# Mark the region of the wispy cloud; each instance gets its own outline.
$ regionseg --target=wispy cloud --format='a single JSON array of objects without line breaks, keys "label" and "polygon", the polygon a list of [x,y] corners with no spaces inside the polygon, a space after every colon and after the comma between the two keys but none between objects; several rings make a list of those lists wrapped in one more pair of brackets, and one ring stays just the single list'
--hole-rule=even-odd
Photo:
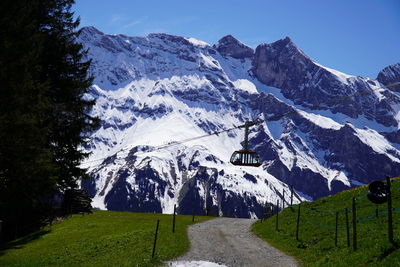
[{"label": "wispy cloud", "polygon": [[136,20],[135,20],[123,25],[122,27],[125,29],[134,27],[139,24],[143,24],[142,23],[147,20],[147,17],[143,17],[141,18],[140,18]]},{"label": "wispy cloud", "polygon": [[147,35],[155,32],[162,33],[180,34],[182,28],[184,28],[188,25],[190,25],[198,20],[198,17],[189,15],[180,16],[176,16],[172,18],[155,18],[147,16],[135,17],[129,16],[125,14],[117,13],[118,14],[113,14],[109,20],[109,24],[118,32],[122,32],[128,34],[134,34]]},{"label": "wispy cloud", "polygon": [[114,23],[124,20],[124,17],[120,15],[113,15],[110,21],[112,23]]},{"label": "wispy cloud", "polygon": [[183,25],[187,26],[199,19],[198,18],[194,16],[185,16],[181,17],[175,17],[171,19],[150,20],[146,21],[146,25],[145,26],[141,32],[142,35],[147,35],[151,33],[162,33],[179,34],[179,30],[182,29]]}]

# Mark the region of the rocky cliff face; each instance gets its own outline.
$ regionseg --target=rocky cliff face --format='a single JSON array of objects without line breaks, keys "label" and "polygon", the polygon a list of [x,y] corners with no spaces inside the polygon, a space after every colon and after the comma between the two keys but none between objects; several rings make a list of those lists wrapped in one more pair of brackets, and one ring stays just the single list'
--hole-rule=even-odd
[{"label": "rocky cliff face", "polygon": [[[400,62],[386,67],[381,71],[379,73],[377,77],[377,80],[381,83],[387,85],[394,84],[392,83],[400,82]],[[400,92],[400,85],[390,86],[389,89],[395,92]]]},{"label": "rocky cliff face", "polygon": [[220,39],[217,44],[213,46],[220,54],[224,56],[228,56],[239,59],[249,58],[253,57],[254,51],[253,49],[245,45],[231,35],[227,35]]},{"label": "rocky cliff face", "polygon": [[[386,126],[397,126],[398,122],[393,118],[393,114],[398,111],[391,106],[399,104],[400,97],[385,90],[386,97],[382,97],[380,88],[381,86],[377,81],[366,78],[351,76],[322,66],[315,62],[306,55],[292,42],[290,38],[286,38],[270,44],[263,44],[258,46],[255,53],[252,70],[255,76],[262,82],[267,85],[280,88],[283,95],[298,105],[301,105],[310,109],[328,109],[334,112],[340,112],[352,118],[356,118],[363,116],[370,120],[375,120]],[[341,101],[334,101],[339,98]]]},{"label": "rocky cliff face", "polygon": [[[94,206],[105,209],[171,213],[175,203],[180,213],[204,214],[207,209],[213,214],[243,217],[260,217],[265,202],[275,203],[285,194],[287,204],[291,186],[301,198],[314,199],[381,178],[386,174],[398,175],[400,171],[400,147],[397,143],[400,117],[397,93],[384,88],[378,89],[378,81],[345,75],[318,65],[297,48],[289,38],[258,46],[255,53],[231,36],[224,37],[214,47],[198,40],[164,34],[151,34],[146,37],[130,37],[122,35],[107,35],[91,27],[82,29],[80,40],[89,50],[89,55],[94,61],[90,72],[96,77],[88,98],[96,98],[97,102],[93,112],[103,120],[101,128],[93,133],[90,145],[84,149],[93,153],[85,164],[95,179],[81,183],[94,199]],[[244,132],[234,127],[256,118],[265,122],[251,128],[249,139],[250,147],[259,153],[263,164],[259,167],[237,167],[229,163],[231,152],[240,149]],[[317,105],[324,102],[346,96],[369,89],[369,94],[350,99],[347,105],[340,102]],[[218,134],[213,133],[232,128],[236,129]]]}]

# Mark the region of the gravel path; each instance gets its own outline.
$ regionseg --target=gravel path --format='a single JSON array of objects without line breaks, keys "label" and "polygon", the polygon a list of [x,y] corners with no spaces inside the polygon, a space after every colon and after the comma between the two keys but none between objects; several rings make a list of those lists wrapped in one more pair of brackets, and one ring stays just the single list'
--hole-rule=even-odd
[{"label": "gravel path", "polygon": [[[202,261],[211,262],[231,267],[242,266],[253,266],[257,267],[268,266],[297,266],[297,262],[291,257],[274,248],[259,238],[251,232],[251,225],[256,221],[249,219],[221,218],[211,220],[190,226],[188,232],[191,245],[189,252],[171,262],[167,263],[167,266],[190,266],[189,261],[197,262]],[[178,263],[185,263],[183,265]]]}]

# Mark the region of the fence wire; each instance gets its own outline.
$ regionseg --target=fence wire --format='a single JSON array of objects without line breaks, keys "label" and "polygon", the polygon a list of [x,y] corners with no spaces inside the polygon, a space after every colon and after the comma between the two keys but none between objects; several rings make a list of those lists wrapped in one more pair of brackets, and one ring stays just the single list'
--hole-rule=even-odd
[{"label": "fence wire", "polygon": [[[297,223],[297,231],[298,231],[300,223],[305,223],[320,228],[332,231],[336,231],[335,236],[335,246],[337,245],[338,231],[350,231],[354,227],[353,222],[354,211],[353,208],[347,209],[342,209],[335,211],[304,207],[296,204],[292,206],[289,205],[286,207],[291,209],[293,213],[301,214],[302,218],[295,216],[292,218],[295,220],[291,220],[285,223],[290,224]],[[366,193],[354,197],[357,214],[356,223],[362,223],[387,216],[389,210],[379,210],[377,205],[376,207],[375,214],[367,216],[372,210],[373,204],[367,199],[368,193]],[[400,207],[392,208],[393,211],[400,211]],[[397,183],[399,180],[390,179],[392,183]],[[361,215],[366,217],[357,217]],[[334,219],[336,215],[336,224]],[[301,213],[296,212],[301,210]],[[353,216],[349,216],[351,213]]]},{"label": "fence wire", "polygon": [[[336,226],[327,225],[318,223],[311,221],[306,221],[306,223],[316,226],[327,229],[335,230],[336,228]],[[346,230],[346,227],[339,227],[339,225],[337,229],[340,230]]]},{"label": "fence wire", "polygon": [[354,199],[356,200],[357,201],[358,201],[366,197],[367,197],[368,194],[365,194],[360,196]]}]

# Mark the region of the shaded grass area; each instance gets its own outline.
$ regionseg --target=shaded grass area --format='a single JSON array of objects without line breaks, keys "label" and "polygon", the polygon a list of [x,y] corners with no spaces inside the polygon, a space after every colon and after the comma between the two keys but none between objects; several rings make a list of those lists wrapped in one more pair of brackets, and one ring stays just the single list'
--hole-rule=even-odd
[{"label": "shaded grass area", "polygon": [[[298,205],[284,209],[278,216],[279,231],[276,231],[276,215],[262,222],[259,221],[253,225],[253,232],[277,248],[298,259],[303,266],[400,266],[400,181],[397,177],[392,184],[393,208],[398,210],[393,210],[393,223],[395,244],[391,244],[388,240],[388,208],[387,203],[377,205],[370,202],[366,196],[368,190],[367,186],[360,187],[312,202],[305,202],[301,204],[299,236],[299,241],[296,240],[296,228]],[[352,197],[357,197],[356,205],[357,225],[357,250],[353,251],[352,208]],[[347,243],[346,219],[344,209],[349,208],[350,248]],[[337,210],[339,212],[338,221],[338,227],[337,246],[335,246],[335,238],[336,214]]]},{"label": "shaded grass area", "polygon": [[[175,233],[172,233],[172,215],[105,211],[95,211],[90,215],[75,215],[59,223],[27,236],[5,244],[0,247],[0,266],[154,266],[159,265],[162,261],[176,257],[185,252],[190,247],[186,229],[188,225],[192,224],[192,216],[184,215],[177,215],[176,220]],[[160,219],[156,255],[153,260],[151,256],[157,219]],[[211,217],[196,217],[195,222],[205,221]]]}]

